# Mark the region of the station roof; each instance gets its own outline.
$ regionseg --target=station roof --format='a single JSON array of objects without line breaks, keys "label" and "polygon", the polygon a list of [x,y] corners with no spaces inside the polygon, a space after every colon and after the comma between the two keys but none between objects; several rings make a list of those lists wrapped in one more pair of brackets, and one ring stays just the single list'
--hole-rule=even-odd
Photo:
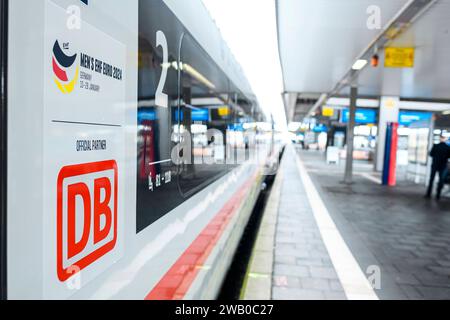
[{"label": "station roof", "polygon": [[[396,96],[405,99],[412,99],[432,101],[450,101],[450,64],[448,60],[450,56],[450,20],[447,15],[450,10],[450,0],[313,0],[277,0],[277,15],[280,57],[283,70],[286,109],[290,122],[296,117],[302,118],[308,115],[321,95],[338,96],[348,96],[350,83],[357,84],[360,95],[365,97]],[[384,47],[410,47],[415,49],[414,68],[384,68]],[[375,68],[368,65],[357,73],[351,68],[360,57],[369,60],[376,51],[380,59],[379,66]],[[381,20],[380,29],[369,28],[367,24],[374,7],[379,8]]]},{"label": "station roof", "polygon": [[433,100],[450,99],[450,0],[437,2],[403,33],[389,45],[393,47],[415,47],[415,68],[384,68],[384,54],[380,54],[380,68],[367,68],[362,71],[359,77],[358,82],[360,93],[364,95],[390,95],[413,99],[428,99]]}]

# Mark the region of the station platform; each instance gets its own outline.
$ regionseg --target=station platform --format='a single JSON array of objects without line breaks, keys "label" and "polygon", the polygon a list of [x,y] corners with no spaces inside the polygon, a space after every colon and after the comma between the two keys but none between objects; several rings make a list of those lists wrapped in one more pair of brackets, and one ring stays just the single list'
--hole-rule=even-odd
[{"label": "station platform", "polygon": [[242,295],[244,299],[298,299],[302,300],[379,299],[450,299],[450,198],[445,197],[439,201],[424,199],[425,187],[401,180],[396,188],[380,186],[380,178],[373,170],[373,165],[357,161],[354,166],[354,183],[350,185],[343,184],[343,165],[327,165],[323,152],[301,150],[290,144],[280,165],[280,170],[271,192],[249,269]]}]

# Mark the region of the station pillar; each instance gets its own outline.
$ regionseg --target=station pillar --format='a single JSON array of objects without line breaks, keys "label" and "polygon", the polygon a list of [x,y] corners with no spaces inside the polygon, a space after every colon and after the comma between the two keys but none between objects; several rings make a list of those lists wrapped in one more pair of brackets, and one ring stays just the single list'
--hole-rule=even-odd
[{"label": "station pillar", "polygon": [[349,118],[347,128],[347,148],[346,161],[345,172],[344,183],[351,184],[353,179],[353,163],[354,141],[354,131],[356,120],[356,113],[358,88],[352,85],[350,95]]},{"label": "station pillar", "polygon": [[398,122],[399,115],[399,111],[400,97],[389,97],[381,97],[380,102],[379,117],[378,132],[376,153],[375,164],[375,169],[379,172],[383,171],[383,166],[385,157],[386,137],[387,127],[388,123],[394,122]]}]

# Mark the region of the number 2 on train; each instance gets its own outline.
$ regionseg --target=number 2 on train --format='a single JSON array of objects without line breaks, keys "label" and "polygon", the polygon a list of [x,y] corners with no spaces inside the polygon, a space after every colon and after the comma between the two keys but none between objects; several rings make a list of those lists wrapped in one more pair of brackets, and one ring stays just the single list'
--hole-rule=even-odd
[{"label": "number 2 on train", "polygon": [[159,107],[168,108],[168,95],[163,92],[164,87],[166,82],[169,65],[168,60],[169,59],[168,54],[168,47],[167,40],[165,34],[161,31],[157,31],[156,36],[156,43],[157,47],[161,47],[163,51],[163,58],[161,78],[160,79],[155,96],[155,104]]}]

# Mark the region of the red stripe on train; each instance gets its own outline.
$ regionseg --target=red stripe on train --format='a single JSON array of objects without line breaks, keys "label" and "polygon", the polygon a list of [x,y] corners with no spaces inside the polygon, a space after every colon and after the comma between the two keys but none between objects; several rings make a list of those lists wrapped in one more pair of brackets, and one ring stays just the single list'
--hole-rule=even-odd
[{"label": "red stripe on train", "polygon": [[183,299],[207,259],[234,215],[237,212],[246,196],[249,188],[254,180],[254,178],[250,178],[241,188],[227,203],[185,251],[159,282],[146,297],[145,300],[179,300]]},{"label": "red stripe on train", "polygon": [[68,78],[66,72],[59,67],[55,60],[55,58],[52,59],[53,70],[55,74],[58,78],[59,80],[64,81],[68,81]]}]

